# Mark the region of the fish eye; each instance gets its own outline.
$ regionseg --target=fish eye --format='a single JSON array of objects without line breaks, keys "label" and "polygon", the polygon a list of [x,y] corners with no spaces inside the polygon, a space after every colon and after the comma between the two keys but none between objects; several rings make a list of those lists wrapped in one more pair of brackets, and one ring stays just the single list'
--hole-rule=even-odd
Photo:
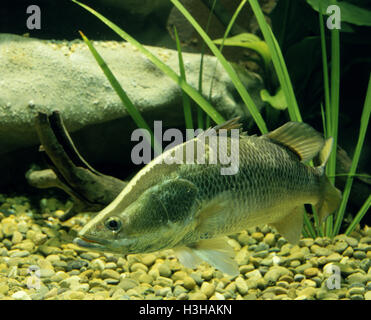
[{"label": "fish eye", "polygon": [[122,225],[122,224],[121,220],[117,217],[110,217],[105,221],[105,225],[109,230],[113,231],[117,231],[116,232],[120,230]]}]

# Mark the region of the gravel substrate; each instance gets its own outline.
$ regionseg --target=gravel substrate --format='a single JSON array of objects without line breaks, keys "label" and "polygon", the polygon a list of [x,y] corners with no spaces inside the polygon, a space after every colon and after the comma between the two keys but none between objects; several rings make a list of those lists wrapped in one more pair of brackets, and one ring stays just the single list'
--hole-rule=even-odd
[{"label": "gravel substrate", "polygon": [[336,299],[371,300],[371,228],[367,227],[354,233],[351,237],[339,235],[332,240],[328,238],[303,238],[298,245],[293,246],[268,226],[251,229],[229,237],[229,242],[236,252],[235,258],[239,265],[240,275],[234,278],[224,275],[204,262],[195,270],[184,268],[169,250],[154,253],[123,256],[107,253],[90,252],[71,243],[77,232],[91,217],[87,214],[81,214],[64,223],[58,220],[65,210],[65,204],[52,198],[42,199],[40,205],[42,212],[31,205],[30,200],[25,197],[8,198],[0,194],[0,299],[32,300],[49,299],[140,299],[217,300],[234,299],[283,300]]}]

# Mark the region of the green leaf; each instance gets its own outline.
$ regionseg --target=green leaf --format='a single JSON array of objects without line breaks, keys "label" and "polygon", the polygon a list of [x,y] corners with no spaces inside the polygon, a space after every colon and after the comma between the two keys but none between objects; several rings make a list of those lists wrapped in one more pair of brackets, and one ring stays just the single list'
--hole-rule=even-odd
[{"label": "green leaf", "polygon": [[[353,4],[346,2],[342,1],[335,4],[340,8],[341,16],[341,21],[350,23],[361,26],[371,26],[371,11],[357,6]],[[312,6],[313,9],[319,12],[319,4],[321,3],[322,8],[325,13],[327,7],[333,4],[331,0],[306,0],[308,4]]]},{"label": "green leaf", "polygon": [[153,54],[145,47],[123,30],[115,24],[93,9],[86,5],[76,0],[71,0],[88,11],[98,18],[121,37],[135,47],[139,52],[145,56],[163,72],[170,78],[178,84],[206,113],[218,124],[224,123],[225,121],[224,117],[200,94],[197,90],[186,82],[172,69],[166,64]]},{"label": "green leaf", "polygon": [[139,128],[146,129],[150,133],[151,141],[148,141],[152,146],[156,153],[159,154],[163,152],[161,146],[156,139],[152,131],[140,113],[133,104],[128,96],[104,60],[86,36],[80,31],[80,34],[84,41],[87,45],[93,56],[100,67],[113,88],[121,100],[127,111]]},{"label": "green leaf", "polygon": [[280,110],[285,110],[287,107],[287,102],[283,91],[281,87],[280,87],[275,95],[271,96],[267,90],[265,89],[264,89],[260,91],[261,99],[265,102],[269,103],[273,108]]},{"label": "green leaf", "polygon": [[[271,55],[268,48],[267,44],[263,41],[257,36],[251,33],[242,33],[240,34],[226,39],[220,38],[222,39],[217,39],[213,41],[216,44],[223,44],[226,46],[234,46],[246,48],[253,50],[259,54],[263,60],[266,67],[270,65],[271,59]],[[224,44],[223,42],[224,39]]]},{"label": "green leaf", "polygon": [[189,22],[193,27],[199,34],[208,46],[230,77],[236,89],[240,95],[251,115],[260,130],[263,134],[268,132],[267,126],[258,109],[255,103],[248,92],[230,63],[228,62],[210,38],[194,18],[185,8],[178,0],[170,0],[174,5],[180,12]]}]

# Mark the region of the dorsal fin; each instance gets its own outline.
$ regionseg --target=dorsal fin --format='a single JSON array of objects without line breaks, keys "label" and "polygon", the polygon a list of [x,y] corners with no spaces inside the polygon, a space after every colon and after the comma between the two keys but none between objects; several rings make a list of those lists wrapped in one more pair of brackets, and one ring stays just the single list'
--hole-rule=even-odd
[{"label": "dorsal fin", "polygon": [[219,131],[219,130],[223,129],[227,130],[238,129],[240,130],[240,136],[246,136],[247,134],[248,133],[244,131],[243,133],[242,128],[242,124],[243,123],[239,122],[241,117],[240,116],[233,118],[221,124],[217,125],[209,128],[205,131],[201,134],[208,135],[212,129],[217,135]]},{"label": "dorsal fin", "polygon": [[219,131],[217,130],[224,129],[229,130],[233,129],[237,129],[241,128],[242,124],[238,121],[240,121],[240,117],[235,117],[219,125],[214,126],[212,129],[213,129],[217,132]]},{"label": "dorsal fin", "polygon": [[299,159],[303,162],[310,160],[323,148],[324,144],[324,140],[321,134],[310,126],[304,123],[300,122],[289,122],[271,132],[265,135],[274,142],[281,144],[285,146],[298,155]]}]

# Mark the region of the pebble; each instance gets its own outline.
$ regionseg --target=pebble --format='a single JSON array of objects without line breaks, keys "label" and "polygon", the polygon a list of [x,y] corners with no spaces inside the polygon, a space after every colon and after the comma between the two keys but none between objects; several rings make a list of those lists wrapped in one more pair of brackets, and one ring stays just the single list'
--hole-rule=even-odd
[{"label": "pebble", "polygon": [[183,279],[184,283],[183,285],[186,289],[191,290],[195,288],[196,284],[196,282],[192,277],[188,276]]},{"label": "pebble", "polygon": [[80,300],[84,299],[85,295],[85,293],[80,291],[70,291],[72,292],[67,292],[69,293],[65,295],[69,298],[67,299],[74,300]]},{"label": "pebble", "polygon": [[189,300],[207,300],[207,296],[204,293],[200,292],[197,292],[189,294]]},{"label": "pebble", "polygon": [[90,264],[90,267],[94,270],[98,270],[103,271],[105,268],[105,262],[102,260],[98,258],[94,259]]},{"label": "pebble", "polygon": [[237,277],[235,281],[236,285],[236,287],[238,291],[241,295],[244,295],[248,293],[248,286],[246,282],[243,278],[239,277]]},{"label": "pebble", "polygon": [[96,259],[100,257],[100,254],[95,252],[84,252],[80,254],[80,257],[89,261],[94,260],[92,259]]},{"label": "pebble", "polygon": [[281,276],[290,274],[291,272],[287,269],[283,267],[279,266],[273,266],[264,276],[264,278],[266,281],[275,283]]},{"label": "pebble", "polygon": [[363,283],[363,284],[370,280],[368,276],[358,272],[357,272],[350,275],[346,278],[346,281],[351,284],[354,283]]},{"label": "pebble", "polygon": [[366,252],[357,250],[353,252],[353,257],[360,260],[365,259],[367,255],[366,256]]},{"label": "pebble", "polygon": [[120,284],[119,282],[118,287],[126,291],[133,288],[137,287],[139,285],[135,280],[127,278],[123,278],[125,279],[121,279]]},{"label": "pebble", "polygon": [[110,269],[105,269],[101,274],[102,279],[107,279],[109,278],[118,280],[120,279],[120,275],[117,271]]},{"label": "pebble", "polygon": [[259,242],[263,240],[264,236],[264,234],[260,232],[255,232],[251,234],[251,237],[255,240]]},{"label": "pebble", "polygon": [[172,279],[166,278],[168,277],[159,276],[154,282],[154,284],[157,284],[164,287],[170,287],[174,284],[173,283]]},{"label": "pebble", "polygon": [[19,291],[15,292],[12,296],[15,300],[32,300],[30,296],[29,296],[27,292],[23,291]]},{"label": "pebble", "polygon": [[141,258],[141,262],[148,267],[152,266],[156,260],[156,255],[152,254],[146,254]]},{"label": "pebble", "polygon": [[20,234],[20,232],[16,230],[16,232],[15,230],[12,236],[12,240],[11,240],[13,244],[17,244],[21,242],[23,240],[23,236],[21,232]]},{"label": "pebble", "polygon": [[183,281],[183,280],[187,275],[187,273],[183,271],[177,271],[173,273],[172,276],[173,281],[175,282],[179,280]]},{"label": "pebble", "polygon": [[273,233],[269,233],[267,234],[266,234],[263,240],[265,243],[272,247],[273,246],[274,246],[276,241],[275,239],[275,235]]},{"label": "pebble", "polygon": [[[357,237],[338,235],[334,239],[324,238],[302,238],[297,245],[292,245],[268,226],[261,228],[252,228],[230,237],[228,242],[235,250],[240,273],[237,277],[230,277],[204,263],[193,271],[180,264],[171,251],[166,250],[148,254],[134,254],[124,257],[114,254],[88,251],[68,242],[88,220],[89,216],[79,215],[74,217],[61,228],[60,222],[54,218],[50,220],[45,219],[45,223],[35,222],[31,216],[14,215],[6,216],[0,214],[0,267],[0,298],[25,299],[144,299],[211,300],[238,299],[307,300],[316,299],[320,300],[335,299],[371,300],[371,230],[366,237],[363,230],[353,234]],[[28,269],[30,265],[39,265],[42,284],[40,291],[27,290],[26,283],[29,274]],[[327,289],[325,282],[333,273],[329,266],[336,266],[341,270],[341,289],[331,290]]]},{"label": "pebble", "polygon": [[130,267],[131,272],[134,272],[139,270],[143,270],[144,272],[148,272],[148,268],[147,265],[146,265],[142,263],[136,262],[137,263],[133,263]]},{"label": "pebble", "polygon": [[158,266],[158,269],[160,276],[165,277],[170,277],[172,273],[170,268],[168,264],[167,263],[163,263]]},{"label": "pebble", "polygon": [[338,235],[333,238],[336,240],[342,240],[348,243],[348,245],[354,248],[355,246],[356,248],[358,244],[358,240],[355,238],[347,236],[343,234],[339,235]]},{"label": "pebble", "polygon": [[308,287],[303,289],[297,290],[297,296],[303,296],[313,298],[316,293],[316,289],[313,287]]},{"label": "pebble", "polygon": [[333,253],[330,249],[323,247],[318,246],[320,245],[314,244],[313,244],[310,249],[314,253],[318,256],[328,256],[332,254]]},{"label": "pebble", "polygon": [[201,286],[200,291],[203,293],[209,298],[214,294],[215,290],[215,285],[207,282],[203,282]]},{"label": "pebble", "polygon": [[304,270],[304,275],[307,277],[314,277],[318,275],[319,271],[319,270],[320,269],[311,267]]},{"label": "pebble", "polygon": [[344,252],[347,248],[348,247],[348,243],[346,241],[342,240],[336,242],[333,248],[333,250],[339,253],[340,253]]}]

